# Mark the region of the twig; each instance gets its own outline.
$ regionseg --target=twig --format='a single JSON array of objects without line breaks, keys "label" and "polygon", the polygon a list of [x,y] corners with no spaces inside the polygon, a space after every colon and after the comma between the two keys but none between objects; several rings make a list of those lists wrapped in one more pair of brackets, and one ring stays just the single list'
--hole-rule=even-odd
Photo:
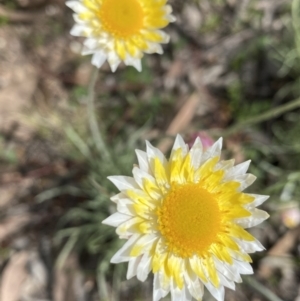
[{"label": "twig", "polygon": [[297,243],[297,241],[300,237],[300,226],[297,227],[289,230],[288,230],[285,235],[284,235],[279,239],[277,241],[275,245],[268,251],[268,255],[274,256],[278,256],[287,255]]},{"label": "twig", "polygon": [[271,301],[283,301],[282,299],[277,296],[271,291],[266,287],[258,282],[255,278],[250,276],[251,277],[243,277],[244,282],[249,286],[251,287],[259,293],[266,298]]},{"label": "twig", "polygon": [[197,105],[199,104],[200,98],[197,92],[194,92],[185,102],[170,124],[167,130],[166,129],[166,133],[169,137],[165,137],[160,143],[158,147],[162,152],[166,152],[170,147],[172,145],[173,139],[170,139],[170,137],[175,136],[178,133],[182,132],[190,123],[195,114]]},{"label": "twig", "polygon": [[13,11],[6,8],[2,5],[0,5],[0,18],[8,19],[7,20],[7,21],[15,23],[31,23],[35,21],[39,17],[43,16],[43,11],[41,10],[33,13],[31,12]]}]

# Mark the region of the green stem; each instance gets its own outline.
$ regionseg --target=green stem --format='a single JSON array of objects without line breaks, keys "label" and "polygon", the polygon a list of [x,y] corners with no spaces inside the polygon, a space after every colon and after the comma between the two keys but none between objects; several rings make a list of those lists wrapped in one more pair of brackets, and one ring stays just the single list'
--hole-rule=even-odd
[{"label": "green stem", "polygon": [[266,112],[256,116],[248,119],[235,125],[231,127],[223,133],[223,136],[227,136],[232,134],[240,130],[241,129],[254,124],[269,120],[270,119],[275,118],[287,112],[300,107],[300,98],[296,98],[298,99],[292,101],[288,103],[277,107]]},{"label": "green stem", "polygon": [[107,301],[111,300],[109,294],[107,287],[107,282],[106,282],[104,273],[105,272],[99,271],[97,273],[98,291],[100,296],[100,300]]},{"label": "green stem", "polygon": [[88,89],[87,110],[88,117],[90,129],[97,149],[100,153],[103,159],[107,161],[113,163],[110,153],[107,148],[98,125],[95,112],[95,86],[97,81],[98,75],[98,69],[96,68],[95,67],[91,76],[90,83]]},{"label": "green stem", "polygon": [[300,55],[300,29],[299,31],[300,21],[299,15],[300,9],[300,1],[298,0],[293,0],[292,5],[292,22],[295,33],[295,39],[296,49],[298,53],[299,57]]},{"label": "green stem", "polygon": [[266,287],[260,283],[253,277],[249,276],[251,277],[243,277],[243,279],[247,285],[251,287],[267,299],[271,301],[283,301],[282,299],[277,296],[270,290]]}]

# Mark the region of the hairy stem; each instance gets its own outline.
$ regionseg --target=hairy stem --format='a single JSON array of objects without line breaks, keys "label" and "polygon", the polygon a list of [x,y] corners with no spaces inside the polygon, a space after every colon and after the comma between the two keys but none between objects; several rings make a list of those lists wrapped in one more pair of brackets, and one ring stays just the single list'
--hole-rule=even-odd
[{"label": "hairy stem", "polygon": [[223,135],[226,136],[230,135],[248,126],[262,122],[266,121],[270,119],[275,118],[287,112],[300,107],[300,98],[298,98],[286,104],[279,106],[257,116],[250,118],[231,127],[227,130],[225,131]]},{"label": "hairy stem", "polygon": [[107,161],[113,163],[110,153],[107,148],[103,137],[98,125],[95,112],[95,86],[97,81],[98,75],[98,70],[99,69],[95,68],[94,69],[91,76],[90,83],[88,89],[87,110],[89,124],[93,139],[95,143],[97,149],[100,153],[103,159]]},{"label": "hairy stem", "polygon": [[282,299],[277,296],[270,290],[262,284],[257,281],[254,277],[249,276],[247,277],[243,277],[243,279],[247,285],[255,290],[263,296],[268,300],[273,301],[283,301]]}]

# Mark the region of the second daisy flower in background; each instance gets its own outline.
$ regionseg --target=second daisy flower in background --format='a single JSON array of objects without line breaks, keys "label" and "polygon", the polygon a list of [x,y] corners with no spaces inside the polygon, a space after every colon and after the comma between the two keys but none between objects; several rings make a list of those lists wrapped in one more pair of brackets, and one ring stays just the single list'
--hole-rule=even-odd
[{"label": "second daisy flower in background", "polygon": [[93,54],[92,60],[92,64],[100,68],[105,61],[108,61],[113,72],[116,70],[121,61],[128,65],[134,66],[137,70],[141,71],[141,59],[144,53],[164,53],[160,44],[169,42],[169,36],[161,30],[171,22],[175,21],[175,17],[171,15],[172,10],[170,6],[166,4],[167,0],[74,0],[65,2],[67,6],[74,10],[74,18],[76,23],[71,31],[72,35],[86,37],[84,44],[83,54]]}]

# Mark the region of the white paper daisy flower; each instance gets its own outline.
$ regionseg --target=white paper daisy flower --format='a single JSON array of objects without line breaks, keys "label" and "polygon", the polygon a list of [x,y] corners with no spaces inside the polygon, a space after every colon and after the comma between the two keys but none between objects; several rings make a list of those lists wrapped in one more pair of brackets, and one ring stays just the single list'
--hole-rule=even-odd
[{"label": "white paper daisy flower", "polygon": [[170,5],[166,5],[167,0],[75,0],[66,2],[67,6],[74,10],[74,18],[76,23],[71,31],[71,35],[87,37],[84,43],[83,55],[93,54],[92,60],[92,64],[100,68],[107,59],[111,67],[113,73],[116,69],[122,60],[127,65],[131,65],[141,72],[141,59],[144,53],[163,53],[161,43],[168,43],[170,37],[161,29],[165,27],[171,22],[175,21],[175,17],[171,14],[172,10]]},{"label": "white paper daisy flower", "polygon": [[268,213],[255,208],[266,200],[267,196],[245,193],[241,192],[255,181],[253,174],[246,174],[250,161],[234,166],[234,160],[220,161],[222,138],[204,152],[199,137],[190,150],[179,134],[175,141],[169,160],[156,148],[147,142],[147,152],[136,150],[139,166],[133,168],[133,177],[113,176],[109,178],[121,192],[111,199],[117,204],[117,211],[102,223],[116,227],[117,234],[122,238],[128,239],[124,245],[112,258],[111,263],[129,262],[127,275],[128,279],[134,276],[144,282],[150,272],[154,273],[153,301],[158,301],[170,292],[173,301],[202,300],[204,285],[218,301],[224,300],[224,286],[235,289],[235,282],[241,282],[240,274],[253,274],[249,253],[264,250],[263,245],[244,229],[257,225],[268,218]]}]

